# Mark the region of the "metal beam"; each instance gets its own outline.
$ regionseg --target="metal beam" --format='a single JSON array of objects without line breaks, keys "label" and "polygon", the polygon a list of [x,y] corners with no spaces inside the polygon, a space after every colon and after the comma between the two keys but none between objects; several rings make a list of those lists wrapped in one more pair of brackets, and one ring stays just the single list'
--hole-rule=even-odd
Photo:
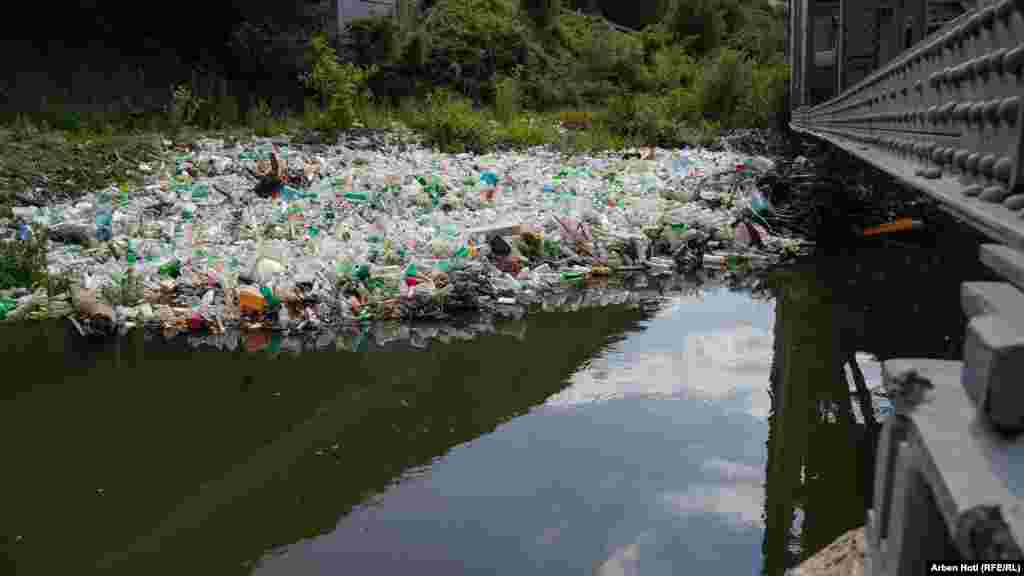
[{"label": "metal beam", "polygon": [[1021,178],[1024,70],[1024,5],[1014,0],[1003,0],[974,10],[955,20],[838,96],[822,104],[793,112],[792,129],[827,140],[885,171],[904,183],[935,197],[943,206],[995,239],[1024,250],[1024,192]]}]

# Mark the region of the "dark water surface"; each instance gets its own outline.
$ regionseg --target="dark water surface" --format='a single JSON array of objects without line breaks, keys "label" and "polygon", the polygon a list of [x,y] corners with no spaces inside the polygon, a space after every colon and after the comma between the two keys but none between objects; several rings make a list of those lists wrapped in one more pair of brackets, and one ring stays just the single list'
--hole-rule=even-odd
[{"label": "dark water surface", "polygon": [[176,574],[335,575],[581,574],[663,576],[682,574],[778,574],[862,522],[870,484],[871,452],[884,406],[853,394],[852,357],[869,387],[879,384],[879,360],[895,357],[959,358],[964,324],[959,305],[959,282],[988,277],[975,260],[975,245],[960,251],[892,248],[815,261],[770,276],[770,298],[709,283],[697,291],[689,280],[652,307],[625,307],[544,313],[495,325],[496,333],[469,339],[434,339],[424,352],[399,343],[364,352],[324,351],[220,351],[178,340],[164,344],[135,333],[118,342],[85,343],[63,324],[2,329],[4,381],[0,388],[0,553],[16,574]]}]

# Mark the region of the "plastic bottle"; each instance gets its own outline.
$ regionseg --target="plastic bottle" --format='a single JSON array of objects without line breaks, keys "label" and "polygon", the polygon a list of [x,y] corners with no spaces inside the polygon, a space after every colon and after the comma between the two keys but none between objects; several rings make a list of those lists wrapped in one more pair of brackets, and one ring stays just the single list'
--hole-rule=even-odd
[{"label": "plastic bottle", "polygon": [[100,241],[108,241],[112,238],[113,232],[113,211],[109,197],[106,193],[102,193],[97,196],[97,203],[95,221],[97,227],[96,232],[97,239]]},{"label": "plastic bottle", "polygon": [[690,175],[692,162],[689,153],[683,150],[677,158],[673,159],[672,166],[672,174],[674,178],[685,179]]}]

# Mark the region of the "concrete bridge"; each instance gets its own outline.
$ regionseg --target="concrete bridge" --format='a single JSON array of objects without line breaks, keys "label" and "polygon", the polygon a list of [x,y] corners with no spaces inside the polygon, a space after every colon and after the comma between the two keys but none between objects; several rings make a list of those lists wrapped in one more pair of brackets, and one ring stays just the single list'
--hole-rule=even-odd
[{"label": "concrete bridge", "polygon": [[867,574],[892,575],[926,574],[931,561],[1021,561],[1024,536],[1024,425],[1024,239],[1024,176],[1021,171],[1022,97],[1024,93],[1024,0],[792,0],[790,4],[788,57],[791,65],[791,129],[828,143],[890,174],[899,182],[933,198],[944,209],[993,240],[981,247],[979,258],[1005,282],[967,283],[961,287],[961,305],[968,320],[962,362],[910,358],[884,362],[885,385],[895,394],[897,413],[885,424],[878,447],[872,505],[865,520],[868,545]]}]

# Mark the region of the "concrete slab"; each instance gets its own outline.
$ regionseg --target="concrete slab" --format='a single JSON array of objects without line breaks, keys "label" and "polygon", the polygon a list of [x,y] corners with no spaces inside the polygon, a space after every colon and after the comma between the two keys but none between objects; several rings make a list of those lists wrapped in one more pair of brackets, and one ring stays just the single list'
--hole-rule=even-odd
[{"label": "concrete slab", "polygon": [[1024,387],[1021,382],[1024,377],[1024,323],[1016,323],[1001,315],[983,315],[972,318],[969,323],[964,348],[965,366],[962,379],[963,386],[972,402],[983,410],[997,427],[1005,431],[1024,431]]},{"label": "concrete slab", "polygon": [[961,515],[978,506],[994,505],[999,507],[1015,541],[1020,544],[1024,532],[1024,438],[1009,438],[995,431],[979,413],[960,384],[955,363],[926,359],[888,361],[883,364],[883,376],[887,383],[896,371],[911,366],[932,379],[933,393],[906,413],[909,420],[908,442],[921,448],[918,467],[925,482],[931,489],[936,505],[941,512],[950,533],[955,534]]},{"label": "concrete slab", "polygon": [[994,244],[985,244],[980,247],[980,260],[995,272],[1019,288],[1024,289],[1024,253],[1006,246]]},{"label": "concrete slab", "polygon": [[1020,322],[1024,326],[1024,293],[1019,290],[1011,284],[1004,282],[968,282],[961,285],[961,302],[965,315],[969,318],[988,314],[1005,316],[1015,322]]}]

